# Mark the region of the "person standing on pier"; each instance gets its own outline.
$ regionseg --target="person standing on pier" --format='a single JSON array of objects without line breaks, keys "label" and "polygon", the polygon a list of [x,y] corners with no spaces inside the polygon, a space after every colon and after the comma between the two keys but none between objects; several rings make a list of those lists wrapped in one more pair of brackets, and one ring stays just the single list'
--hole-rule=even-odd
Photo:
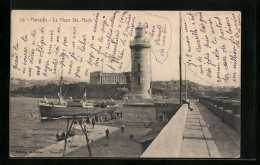
[{"label": "person standing on pier", "polygon": [[94,128],[95,122],[95,118],[93,116],[92,120],[93,130]]},{"label": "person standing on pier", "polygon": [[63,138],[65,138],[65,132],[63,132],[62,135]]},{"label": "person standing on pier", "polygon": [[60,137],[59,136],[59,132],[56,133],[56,138]]},{"label": "person standing on pier", "polygon": [[107,128],[106,132],[105,130],[106,135],[106,139],[108,139],[109,133],[109,129]]},{"label": "person standing on pier", "polygon": [[188,104],[188,108],[191,112],[193,110],[190,106],[190,104],[189,99],[185,99],[187,100],[183,99],[183,104]]},{"label": "person standing on pier", "polygon": [[125,127],[123,123],[122,128],[122,132],[123,134],[124,130]]}]

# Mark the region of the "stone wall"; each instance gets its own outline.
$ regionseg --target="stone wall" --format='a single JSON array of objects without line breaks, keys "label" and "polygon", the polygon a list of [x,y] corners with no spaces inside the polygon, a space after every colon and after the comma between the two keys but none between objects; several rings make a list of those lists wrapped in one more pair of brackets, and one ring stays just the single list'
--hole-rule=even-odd
[{"label": "stone wall", "polygon": [[[122,111],[125,115],[123,116],[128,116],[127,119],[128,120],[132,122],[156,122],[154,121],[161,122],[167,122],[173,117],[180,107],[180,105],[179,104],[169,103],[124,103],[123,106]],[[163,115],[163,119],[159,118]]]},{"label": "stone wall", "polygon": [[162,121],[160,118],[161,115],[163,115],[163,121],[169,121],[175,114],[178,110],[180,107],[180,105],[179,104],[169,103],[155,103],[156,113],[156,121]]},{"label": "stone wall", "polygon": [[200,104],[201,103],[211,111],[217,115],[220,119],[231,127],[238,131],[240,134],[241,130],[241,105],[240,101],[229,100],[225,99],[214,98],[206,97],[200,97],[199,100]]},{"label": "stone wall", "polygon": [[138,123],[138,122],[142,123],[142,122],[146,123],[155,122],[156,120],[156,109],[154,105],[152,104],[124,104],[122,110],[124,118],[124,122],[134,122]]},{"label": "stone wall", "polygon": [[161,131],[149,146],[141,156],[141,158],[178,158],[180,157],[180,153],[183,140],[183,135],[184,133],[187,116],[188,109],[188,105],[187,104],[183,104],[177,111],[176,113],[170,120],[167,124]]}]

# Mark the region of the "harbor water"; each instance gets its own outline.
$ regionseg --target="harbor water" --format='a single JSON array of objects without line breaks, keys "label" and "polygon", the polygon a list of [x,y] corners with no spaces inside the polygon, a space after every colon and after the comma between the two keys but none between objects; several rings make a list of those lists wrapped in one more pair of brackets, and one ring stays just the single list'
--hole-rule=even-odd
[{"label": "harbor water", "polygon": [[62,132],[66,130],[66,125],[67,123],[65,119],[41,120],[41,119],[38,107],[38,101],[42,100],[42,98],[15,97],[11,97],[10,100],[9,121],[10,139],[10,156],[21,157],[25,156],[28,154],[35,152],[41,148],[57,143],[56,136],[55,136],[58,131]]}]

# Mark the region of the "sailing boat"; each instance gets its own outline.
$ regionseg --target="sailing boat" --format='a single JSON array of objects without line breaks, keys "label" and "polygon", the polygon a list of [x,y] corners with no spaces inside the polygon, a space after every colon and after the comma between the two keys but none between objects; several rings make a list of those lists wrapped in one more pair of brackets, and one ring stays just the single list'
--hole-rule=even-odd
[{"label": "sailing boat", "polygon": [[56,118],[60,117],[77,116],[94,116],[103,113],[113,113],[118,107],[118,105],[112,100],[107,101],[99,100],[91,101],[93,100],[87,100],[86,97],[86,88],[83,95],[83,99],[74,99],[70,98],[70,100],[66,102],[64,99],[66,92],[65,93],[63,97],[62,94],[62,89],[63,77],[61,72],[61,76],[59,85],[60,89],[58,93],[58,103],[54,103],[49,101],[46,97],[44,97],[44,101],[39,101],[38,105],[40,112],[41,117],[44,118]]}]

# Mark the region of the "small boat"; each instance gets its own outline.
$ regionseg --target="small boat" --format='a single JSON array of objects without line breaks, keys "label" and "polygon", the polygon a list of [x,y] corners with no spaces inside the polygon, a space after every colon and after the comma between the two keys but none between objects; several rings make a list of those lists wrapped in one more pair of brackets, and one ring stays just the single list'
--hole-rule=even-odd
[{"label": "small boat", "polygon": [[56,136],[57,140],[60,141],[61,141],[65,139],[65,136],[58,136],[60,135]]},{"label": "small boat", "polygon": [[[57,140],[60,141],[64,140],[65,138],[65,133],[64,132],[60,135],[59,136],[59,132],[57,132],[56,135]],[[75,135],[76,128],[74,127],[74,123],[73,126],[69,132],[68,133],[68,137],[71,137]]]},{"label": "small boat", "polygon": [[58,141],[61,141],[65,139],[65,133],[63,131],[62,135],[59,135],[57,131],[56,137]]}]

